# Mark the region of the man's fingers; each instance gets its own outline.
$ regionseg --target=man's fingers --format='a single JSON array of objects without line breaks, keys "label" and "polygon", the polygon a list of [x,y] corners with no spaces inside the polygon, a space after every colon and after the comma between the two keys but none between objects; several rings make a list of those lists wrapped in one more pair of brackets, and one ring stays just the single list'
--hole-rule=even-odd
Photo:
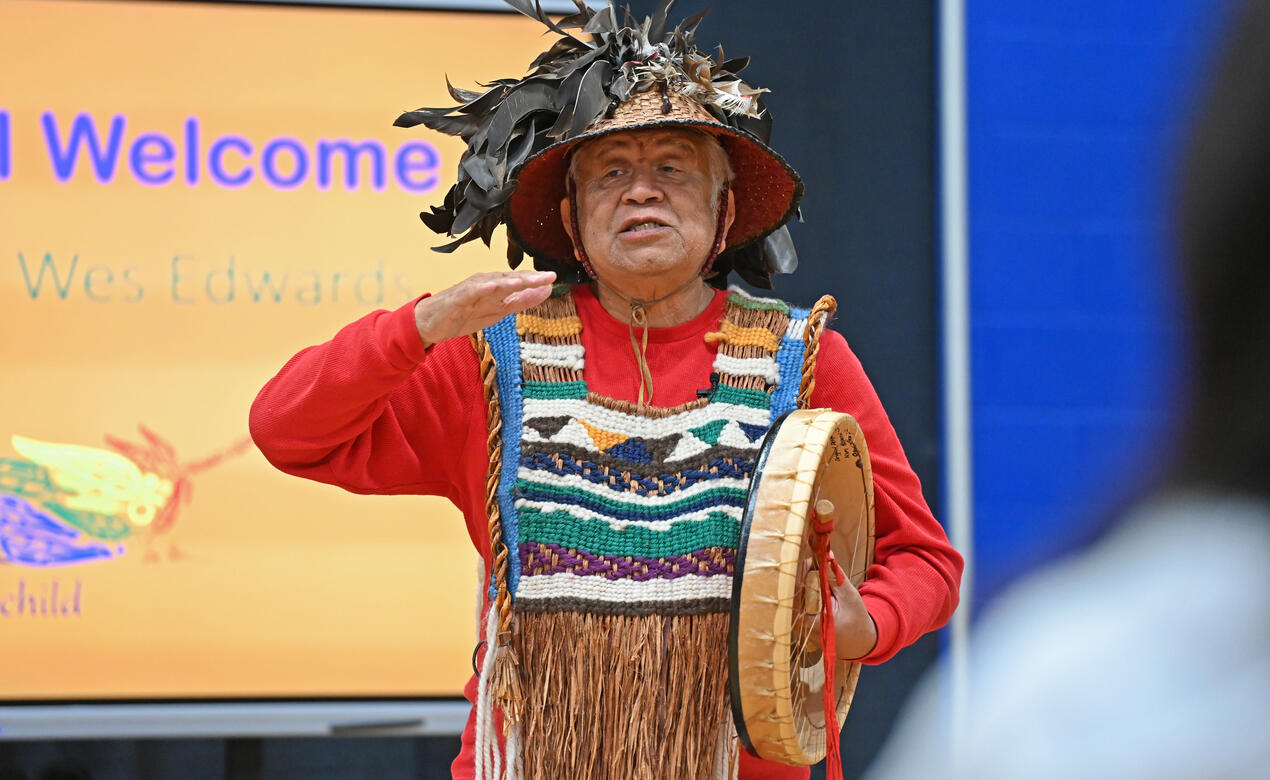
[{"label": "man's fingers", "polygon": [[471,285],[460,285],[455,289],[461,298],[463,305],[486,312],[492,313],[501,308],[510,296],[523,290],[545,286],[549,289],[555,278],[554,272],[515,272],[509,275],[490,278],[473,277]]},{"label": "man's fingers", "polygon": [[432,297],[420,301],[416,306],[416,324],[424,343],[435,344],[445,339],[474,332],[510,314],[521,311],[549,298],[557,274],[549,271],[511,271],[513,272],[477,274]]},{"label": "man's fingers", "polygon": [[556,276],[554,272],[512,272],[506,275],[491,279],[482,280],[477,288],[486,294],[492,294],[501,293],[501,298],[519,290],[546,285],[554,283]]},{"label": "man's fingers", "polygon": [[519,312],[543,302],[550,296],[553,287],[549,284],[539,286],[521,290],[508,295],[502,302],[507,314]]}]

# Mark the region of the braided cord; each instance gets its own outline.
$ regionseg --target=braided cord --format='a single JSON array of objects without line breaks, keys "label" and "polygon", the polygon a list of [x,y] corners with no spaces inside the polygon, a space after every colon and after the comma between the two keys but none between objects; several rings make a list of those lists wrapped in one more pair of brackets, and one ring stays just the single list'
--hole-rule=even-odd
[{"label": "braided cord", "polygon": [[837,304],[835,299],[828,294],[820,298],[812,308],[808,317],[808,323],[804,335],[804,342],[806,347],[797,402],[798,408],[805,409],[810,407],[810,399],[815,388],[815,371],[820,345],[820,338],[829,320],[836,310]]},{"label": "braided cord", "polygon": [[510,641],[512,615],[510,594],[508,588],[508,561],[509,553],[503,537],[503,529],[498,497],[498,491],[503,459],[502,454],[503,447],[501,434],[503,424],[496,380],[497,366],[489,344],[483,333],[478,331],[470,337],[479,359],[481,380],[487,407],[487,448],[490,465],[487,477],[485,509],[488,519],[488,528],[496,597],[495,605],[498,619],[500,645]]}]

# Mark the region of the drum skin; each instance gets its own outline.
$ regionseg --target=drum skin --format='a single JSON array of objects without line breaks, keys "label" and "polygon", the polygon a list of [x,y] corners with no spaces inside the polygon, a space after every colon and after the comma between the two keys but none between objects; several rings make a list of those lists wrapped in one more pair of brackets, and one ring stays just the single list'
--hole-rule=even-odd
[{"label": "drum skin", "polygon": [[[803,651],[819,605],[818,583],[812,546],[813,508],[821,499],[832,502],[837,520],[829,543],[836,559],[853,584],[859,586],[874,555],[874,502],[872,478],[863,432],[851,415],[820,409],[793,411],[779,419],[767,435],[751,479],[735,567],[729,636],[730,692],[734,720],[740,740],[747,750],[763,758],[791,765],[812,765],[826,756],[823,694],[824,672],[820,653]],[[848,712],[861,665],[857,662],[839,661],[835,668],[835,697],[840,725]]]}]

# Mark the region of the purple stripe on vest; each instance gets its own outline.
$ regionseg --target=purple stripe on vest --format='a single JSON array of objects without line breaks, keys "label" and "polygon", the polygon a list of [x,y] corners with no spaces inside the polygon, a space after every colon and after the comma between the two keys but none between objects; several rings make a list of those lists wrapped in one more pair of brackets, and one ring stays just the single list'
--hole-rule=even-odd
[{"label": "purple stripe on vest", "polygon": [[629,579],[635,581],[662,579],[672,580],[689,575],[706,576],[733,575],[736,551],[722,547],[714,547],[693,551],[684,555],[672,555],[659,558],[631,556],[602,555],[552,544],[538,543],[525,543],[520,546],[519,553],[523,576],[570,573],[582,576],[601,576],[610,580]]}]

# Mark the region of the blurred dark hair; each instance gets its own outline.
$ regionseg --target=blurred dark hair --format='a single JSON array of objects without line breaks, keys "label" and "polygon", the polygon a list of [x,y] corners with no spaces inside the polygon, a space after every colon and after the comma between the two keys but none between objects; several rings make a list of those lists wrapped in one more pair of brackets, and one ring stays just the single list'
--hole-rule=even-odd
[{"label": "blurred dark hair", "polygon": [[1182,172],[1180,235],[1181,260],[1190,314],[1190,410],[1178,469],[1171,483],[1248,492],[1270,499],[1270,0],[1247,0],[1235,16],[1218,67],[1192,132]]}]

